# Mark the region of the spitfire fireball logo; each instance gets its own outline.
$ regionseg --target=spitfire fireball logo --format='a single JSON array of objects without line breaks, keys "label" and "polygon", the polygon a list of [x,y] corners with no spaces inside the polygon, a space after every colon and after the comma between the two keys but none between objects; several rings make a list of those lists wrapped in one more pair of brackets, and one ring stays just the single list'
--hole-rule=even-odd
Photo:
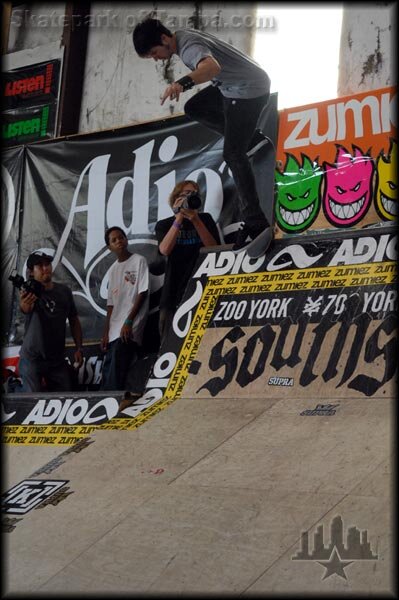
[{"label": "spitfire fireball logo", "polygon": [[398,145],[396,141],[391,138],[391,142],[388,157],[382,151],[377,159],[376,179],[375,206],[378,213],[383,220],[394,220],[397,216],[397,159]]},{"label": "spitfire fireball logo", "polygon": [[312,163],[307,156],[302,155],[302,167],[293,156],[289,154],[283,174],[276,170],[276,216],[277,222],[280,228],[288,233],[300,232],[310,227],[315,220],[319,212],[320,206],[320,189],[322,177],[322,171],[316,161]]},{"label": "spitfire fireball logo", "polygon": [[325,170],[325,180],[323,200],[324,213],[331,224],[337,227],[352,227],[363,218],[369,209],[372,199],[372,180],[374,165],[372,157],[364,153],[358,148],[353,146],[354,154],[350,154],[344,147],[339,146],[334,166],[324,162]]}]

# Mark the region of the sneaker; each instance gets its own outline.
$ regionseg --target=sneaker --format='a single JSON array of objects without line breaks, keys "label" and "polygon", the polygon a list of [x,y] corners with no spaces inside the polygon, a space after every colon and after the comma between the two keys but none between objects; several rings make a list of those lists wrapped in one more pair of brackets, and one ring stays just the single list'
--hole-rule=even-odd
[{"label": "sneaker", "polygon": [[249,148],[246,153],[248,158],[252,157],[259,149],[269,143],[270,143],[270,139],[266,136],[265,136],[261,130],[257,129],[254,134],[252,138],[250,143]]},{"label": "sneaker", "polygon": [[235,242],[232,249],[233,253],[238,253],[245,249],[254,239],[265,230],[264,226],[254,228],[249,226],[244,222],[239,230],[238,230]]}]

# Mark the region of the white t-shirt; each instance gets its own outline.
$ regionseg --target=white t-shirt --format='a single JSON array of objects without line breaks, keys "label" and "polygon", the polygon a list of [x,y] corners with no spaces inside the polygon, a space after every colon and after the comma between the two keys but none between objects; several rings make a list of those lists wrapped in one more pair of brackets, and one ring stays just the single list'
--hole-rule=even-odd
[{"label": "white t-shirt", "polygon": [[[111,315],[109,331],[109,343],[120,337],[120,332],[124,322],[127,318],[139,293],[148,291],[149,285],[149,274],[147,262],[144,257],[138,254],[132,254],[127,260],[122,262],[116,261],[110,268],[109,274],[107,306],[113,306],[113,310]],[[144,329],[148,314],[149,302],[149,294],[147,294],[143,304],[133,321],[132,330],[134,341],[141,346]]]}]

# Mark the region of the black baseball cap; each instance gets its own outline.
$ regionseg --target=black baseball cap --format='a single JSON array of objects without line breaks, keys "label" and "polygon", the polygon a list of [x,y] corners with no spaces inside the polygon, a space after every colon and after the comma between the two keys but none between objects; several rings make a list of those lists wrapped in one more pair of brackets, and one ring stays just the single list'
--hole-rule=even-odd
[{"label": "black baseball cap", "polygon": [[42,252],[33,252],[28,256],[27,263],[27,268],[31,270],[32,270],[34,266],[40,264],[44,262],[50,262],[50,264],[53,260],[53,257]]}]

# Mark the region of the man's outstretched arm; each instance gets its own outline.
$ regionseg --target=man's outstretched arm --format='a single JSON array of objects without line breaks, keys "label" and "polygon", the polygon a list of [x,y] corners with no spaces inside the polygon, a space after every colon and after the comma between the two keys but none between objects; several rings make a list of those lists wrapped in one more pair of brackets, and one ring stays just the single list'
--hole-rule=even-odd
[{"label": "man's outstretched arm", "polygon": [[[193,83],[191,86],[207,82],[213,79],[220,72],[221,68],[218,62],[213,57],[209,56],[202,59],[198,64],[195,70],[191,72],[182,79],[187,77],[191,79]],[[167,87],[161,99],[161,106],[167,98],[178,101],[180,95],[185,89],[183,85],[178,80]]]}]

